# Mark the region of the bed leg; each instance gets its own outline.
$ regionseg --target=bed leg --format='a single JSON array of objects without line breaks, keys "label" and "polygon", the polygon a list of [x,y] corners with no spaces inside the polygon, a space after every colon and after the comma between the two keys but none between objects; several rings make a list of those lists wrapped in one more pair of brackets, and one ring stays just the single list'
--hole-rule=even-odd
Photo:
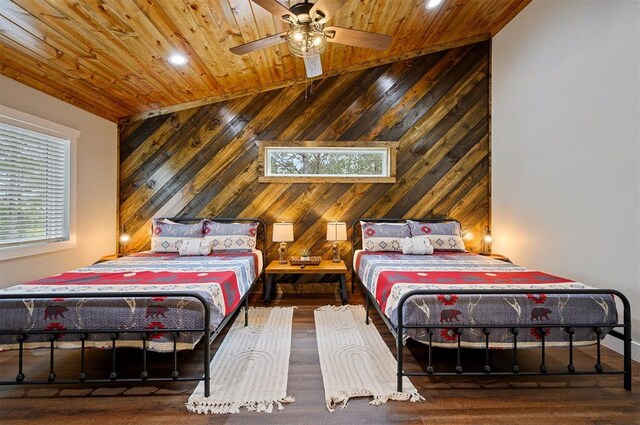
[{"label": "bed leg", "polygon": [[631,307],[627,298],[618,292],[617,296],[623,303],[623,318],[624,330],[623,335],[624,341],[623,340],[624,363],[624,386],[625,390],[631,391],[632,387],[632,355],[631,312]]},{"label": "bed leg", "polygon": [[247,327],[248,325],[248,315],[249,301],[248,294],[245,295],[244,306],[244,326]]},{"label": "bed leg", "polygon": [[631,333],[631,325],[629,320],[629,323],[625,323],[624,336],[624,386],[625,390],[631,391],[632,387],[632,348],[631,344],[632,340]]},{"label": "bed leg", "polygon": [[629,340],[624,342],[624,386],[625,390],[631,391],[632,387],[632,378],[631,371],[632,367],[631,356],[631,341]]},{"label": "bed leg", "polygon": [[365,323],[368,325],[370,323],[369,316],[369,308],[370,304],[368,294],[365,293]]},{"label": "bed leg", "polygon": [[403,387],[402,383],[403,379],[403,322],[404,324],[403,311],[405,298],[401,298],[397,310],[397,318],[398,322],[396,330],[397,358],[397,392],[402,392]]},{"label": "bed leg", "polygon": [[402,327],[400,324],[398,327],[398,333],[396,338],[397,348],[397,392],[402,392],[403,388],[403,346]]},{"label": "bed leg", "polygon": [[209,366],[210,346],[209,348],[210,341],[208,337],[205,342],[204,365],[204,391],[205,397],[210,397],[210,370]]},{"label": "bed leg", "polygon": [[204,309],[204,357],[203,361],[204,371],[204,391],[205,397],[210,397],[210,354],[211,344],[210,319],[210,309],[209,305],[202,301]]}]

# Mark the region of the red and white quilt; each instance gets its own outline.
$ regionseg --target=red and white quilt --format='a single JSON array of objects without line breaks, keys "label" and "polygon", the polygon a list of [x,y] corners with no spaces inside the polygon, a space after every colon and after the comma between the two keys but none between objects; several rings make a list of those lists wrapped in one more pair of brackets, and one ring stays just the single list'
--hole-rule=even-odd
[{"label": "red and white quilt", "polygon": [[[447,291],[475,289],[530,289],[533,293],[525,295],[417,295],[408,299],[403,312],[405,324],[429,324],[434,326],[433,345],[447,347],[457,347],[456,325],[466,325],[517,324],[520,330],[518,341],[520,346],[538,347],[543,333],[548,346],[566,345],[570,335],[562,328],[543,328],[544,324],[581,324],[592,325],[614,324],[617,320],[617,312],[613,297],[608,295],[587,295],[578,293],[580,289],[592,289],[588,286],[571,280],[537,271],[528,270],[516,265],[479,255],[463,252],[442,252],[431,255],[405,255],[398,253],[357,251],[354,260],[354,268],[367,289],[375,298],[384,314],[397,326],[397,309],[400,298],[406,293],[418,289],[429,289]],[[461,345],[470,348],[485,348],[485,336],[480,329],[465,329],[461,337]],[[513,336],[510,329],[494,329],[490,337],[490,347],[495,348],[511,348]],[[573,339],[577,346],[595,343],[596,336],[593,329],[577,328]],[[408,329],[406,335],[422,342],[428,342],[428,335],[425,330]],[[557,295],[544,295],[544,289],[566,289],[577,294]]]},{"label": "red and white quilt", "polygon": [[[206,256],[180,256],[176,253],[140,253],[3,289],[0,293],[24,295],[24,301],[0,300],[0,328],[10,330],[47,330],[122,329],[116,344],[120,347],[141,347],[140,334],[126,334],[127,329],[149,329],[151,335],[146,347],[155,351],[172,351],[174,342],[162,329],[203,327],[203,309],[199,300],[188,297],[172,297],[171,292],[195,292],[206,298],[211,310],[211,331],[215,330],[222,320],[235,309],[261,270],[261,255],[259,251],[248,252],[216,253]],[[29,299],[29,294],[48,293],[87,293],[117,292],[117,297],[96,299],[76,298]],[[177,349],[192,349],[201,337],[201,333],[179,333]],[[79,346],[78,334],[64,334],[54,342],[59,348],[74,348]],[[92,347],[110,347],[109,334],[90,334],[86,345]],[[25,343],[26,348],[48,347],[46,336],[29,335]],[[14,336],[1,336],[0,349],[17,349]],[[140,292],[161,293],[164,295],[145,298],[127,298],[127,292]]]}]

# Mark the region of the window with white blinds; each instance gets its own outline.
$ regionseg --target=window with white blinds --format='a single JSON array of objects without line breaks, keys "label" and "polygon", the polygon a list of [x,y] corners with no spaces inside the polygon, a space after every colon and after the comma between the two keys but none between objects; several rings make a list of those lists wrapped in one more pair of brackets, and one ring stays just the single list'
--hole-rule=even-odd
[{"label": "window with white blinds", "polygon": [[70,165],[70,140],[53,136],[0,122],[0,248],[40,243],[64,241],[69,239],[70,228],[69,217]]}]

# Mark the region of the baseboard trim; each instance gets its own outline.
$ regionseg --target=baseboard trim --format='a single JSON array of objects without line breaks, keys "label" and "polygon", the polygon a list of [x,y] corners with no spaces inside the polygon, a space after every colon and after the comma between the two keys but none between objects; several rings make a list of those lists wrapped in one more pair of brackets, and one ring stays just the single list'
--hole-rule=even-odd
[{"label": "baseboard trim", "polygon": [[[613,350],[622,355],[623,353],[623,341],[620,340],[614,337],[608,336],[602,341],[602,345]],[[632,359],[635,361],[640,362],[640,343],[636,342],[637,341],[632,341]]]}]

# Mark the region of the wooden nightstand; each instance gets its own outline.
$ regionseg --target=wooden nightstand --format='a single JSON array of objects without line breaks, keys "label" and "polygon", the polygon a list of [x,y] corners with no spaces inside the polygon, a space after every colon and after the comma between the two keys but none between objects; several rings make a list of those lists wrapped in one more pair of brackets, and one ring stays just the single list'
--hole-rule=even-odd
[{"label": "wooden nightstand", "polygon": [[119,258],[123,256],[119,254],[112,254],[110,255],[106,255],[102,257],[97,261],[93,264],[98,264],[104,262],[114,260]]},{"label": "wooden nightstand", "polygon": [[491,254],[489,255],[479,254],[485,256],[501,261],[512,263],[512,261],[507,257],[503,255],[499,254]]},{"label": "wooden nightstand", "polygon": [[264,302],[269,305],[274,276],[278,274],[291,274],[295,275],[310,274],[339,274],[339,290],[341,299],[343,304],[347,304],[348,300],[346,285],[346,280],[347,268],[344,262],[335,263],[330,260],[323,260],[318,266],[308,265],[303,267],[286,264],[281,264],[278,260],[274,260],[266,267],[265,271],[266,281],[264,289]]}]

